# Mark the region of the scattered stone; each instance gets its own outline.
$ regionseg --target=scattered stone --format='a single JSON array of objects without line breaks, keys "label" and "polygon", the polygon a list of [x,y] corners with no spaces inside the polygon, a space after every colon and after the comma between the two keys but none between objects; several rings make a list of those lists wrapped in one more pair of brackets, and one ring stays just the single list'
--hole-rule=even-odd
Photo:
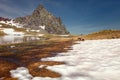
[{"label": "scattered stone", "polygon": [[82,38],[78,38],[79,41],[84,41],[84,39]]},{"label": "scattered stone", "polygon": [[15,46],[13,45],[11,45],[10,48],[15,48]]}]

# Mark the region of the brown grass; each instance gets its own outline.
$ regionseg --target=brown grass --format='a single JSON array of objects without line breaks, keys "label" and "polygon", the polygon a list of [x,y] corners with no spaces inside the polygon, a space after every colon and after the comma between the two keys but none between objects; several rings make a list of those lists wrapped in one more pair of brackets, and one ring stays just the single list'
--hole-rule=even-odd
[{"label": "brown grass", "polygon": [[10,77],[10,75],[9,71],[16,68],[17,66],[17,65],[11,62],[4,60],[0,59],[0,77]]},{"label": "brown grass", "polygon": [[2,31],[0,31],[0,36],[2,36],[7,35]]},{"label": "brown grass", "polygon": [[19,80],[16,78],[6,78],[3,80]]},{"label": "brown grass", "polygon": [[[54,78],[62,76],[59,74],[59,73],[51,71],[45,68],[48,66],[51,66],[56,65],[65,64],[63,62],[59,62],[49,61],[45,61],[43,62],[38,62],[30,63],[27,67],[32,75],[35,76],[46,77],[50,77]],[[42,68],[37,68],[41,65],[46,65]]]},{"label": "brown grass", "polygon": [[120,38],[120,30],[104,30],[97,32],[93,33],[83,36],[82,37],[86,39],[111,39]]},{"label": "brown grass", "polygon": [[[0,61],[0,68],[4,67],[5,65],[5,69],[0,69],[0,74],[1,74],[0,78],[1,77],[5,76],[5,79],[8,80],[15,80],[17,79],[10,78],[9,70],[14,69],[18,66],[15,65],[17,65],[20,67],[20,66],[24,66],[28,68],[30,72],[33,76],[50,77],[58,77],[62,76],[60,74],[49,70],[44,67],[40,69],[38,67],[41,65],[45,65],[50,66],[64,64],[64,62],[57,62],[49,61],[45,61],[43,62],[39,60],[42,58],[44,58],[54,56],[58,53],[61,52],[65,52],[71,48],[69,47],[73,44],[74,40],[70,38],[71,39],[65,38],[67,39],[63,38],[64,39],[60,38],[61,39],[55,38],[57,39],[51,39],[46,42],[45,42],[41,44],[39,44],[40,42],[37,44],[30,43],[29,45],[29,43],[20,45],[20,44],[15,46],[18,46],[12,49],[4,50],[2,50],[2,55],[1,53],[0,57],[12,59],[18,63],[20,64],[18,64],[9,61],[3,60],[2,61],[1,63]],[[13,50],[18,50],[18,52],[16,53],[10,51]],[[64,49],[65,48],[67,49]]]}]

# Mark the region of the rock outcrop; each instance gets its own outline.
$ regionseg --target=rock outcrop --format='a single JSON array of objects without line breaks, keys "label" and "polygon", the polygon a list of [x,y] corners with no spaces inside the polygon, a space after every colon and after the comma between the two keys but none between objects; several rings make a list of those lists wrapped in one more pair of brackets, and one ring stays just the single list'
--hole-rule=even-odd
[{"label": "rock outcrop", "polygon": [[10,21],[11,19],[0,17],[0,21]]},{"label": "rock outcrop", "polygon": [[60,17],[56,17],[54,16],[44,8],[44,6],[40,4],[34,11],[32,14],[33,15],[24,16],[26,17],[19,17],[15,19],[14,18],[14,22],[22,24],[24,28],[32,29],[36,30],[40,30],[41,33],[45,33],[56,34],[68,34],[69,33],[66,29],[64,25],[63,26],[62,21]]}]

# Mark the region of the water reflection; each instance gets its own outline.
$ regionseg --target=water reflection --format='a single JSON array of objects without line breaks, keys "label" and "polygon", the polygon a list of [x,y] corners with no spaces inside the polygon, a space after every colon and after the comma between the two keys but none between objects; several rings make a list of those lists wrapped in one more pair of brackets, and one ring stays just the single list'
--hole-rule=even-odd
[{"label": "water reflection", "polygon": [[15,35],[17,36],[13,35],[8,35],[0,37],[0,44],[5,44],[18,43],[31,41],[38,40],[39,40],[41,39],[37,36],[19,36]]}]

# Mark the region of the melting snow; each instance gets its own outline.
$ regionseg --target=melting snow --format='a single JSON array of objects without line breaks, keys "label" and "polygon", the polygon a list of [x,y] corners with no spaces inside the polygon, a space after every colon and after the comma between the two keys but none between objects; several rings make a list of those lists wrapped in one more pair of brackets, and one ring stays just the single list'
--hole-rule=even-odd
[{"label": "melting snow", "polygon": [[8,21],[0,21],[0,23],[7,24],[7,25],[16,26],[18,28],[22,28],[24,26],[22,24],[16,23],[12,20]]},{"label": "melting snow", "polygon": [[28,69],[24,68],[25,67],[22,67],[18,68],[16,70],[12,70],[10,71],[11,75],[11,77],[18,78],[20,80],[31,80],[32,78],[32,77],[29,73]]},{"label": "melting snow", "polygon": [[[1,28],[0,32],[1,31],[2,31],[7,34],[12,35],[20,35],[18,36],[25,34],[22,32],[15,32],[13,28]],[[0,23],[7,24],[7,25],[16,26],[18,28],[22,28],[23,25],[22,25],[18,23],[14,23],[12,19],[11,21],[0,21]],[[1,24],[0,27],[2,26]]]},{"label": "melting snow", "polygon": [[39,26],[41,29],[45,30],[45,26]]},{"label": "melting snow", "polygon": [[[54,57],[44,58],[41,60],[46,61],[55,61],[66,62],[66,64],[62,65],[49,66],[46,68],[59,73],[63,76],[59,78],[52,78],[46,77],[48,78],[36,77],[32,77],[32,80],[119,80],[120,78],[120,39],[113,39],[109,40],[105,39],[107,40],[87,40],[83,42],[76,42],[79,44],[74,44],[76,45],[72,46],[73,50],[71,50],[66,53],[60,53],[56,56]],[[21,70],[20,73],[19,70],[15,70],[18,72],[18,74],[14,73],[11,72],[12,77],[15,77],[16,75],[20,75],[22,76],[17,76],[18,79],[21,80],[22,77],[26,76],[25,75],[23,76],[21,74]],[[27,76],[26,77],[22,79],[22,80],[26,80],[28,79]],[[31,75],[28,72],[27,71],[26,75]],[[25,69],[27,70],[26,67]],[[13,76],[14,74],[15,76]]]},{"label": "melting snow", "polygon": [[48,66],[46,65],[40,65],[39,68],[42,68]]},{"label": "melting snow", "polygon": [[10,28],[3,28],[3,32],[10,35],[20,35],[18,36],[25,34],[22,32],[15,32],[14,29]]}]

